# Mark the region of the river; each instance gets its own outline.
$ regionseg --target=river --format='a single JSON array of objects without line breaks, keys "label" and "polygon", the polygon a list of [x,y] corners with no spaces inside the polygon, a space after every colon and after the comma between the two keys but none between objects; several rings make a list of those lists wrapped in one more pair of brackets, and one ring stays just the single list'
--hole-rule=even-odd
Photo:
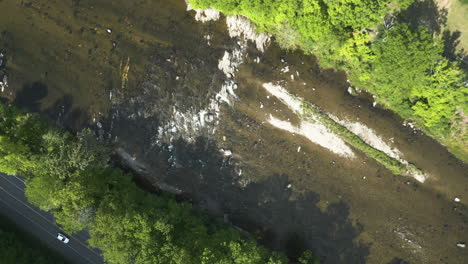
[{"label": "river", "polygon": [[[372,98],[364,93],[351,96],[345,74],[328,69],[320,69],[315,58],[297,51],[283,51],[265,35],[253,33],[244,19],[220,16],[216,20],[201,22],[204,16],[188,10],[184,0],[141,0],[137,1],[109,0],[36,0],[32,1],[2,0],[0,6],[0,48],[5,54],[8,85],[1,94],[3,98],[32,111],[40,112],[51,121],[72,130],[92,126],[101,136],[114,141],[118,153],[138,169],[147,182],[166,190],[182,194],[214,216],[224,217],[237,226],[252,233],[263,245],[286,252],[293,257],[306,247],[321,255],[323,263],[467,263],[468,250],[456,246],[468,238],[468,165],[458,160],[436,141],[414,129],[393,113],[373,105]],[[317,123],[304,120],[294,110],[295,99],[311,102],[370,144],[400,160],[413,164],[424,173],[424,177],[397,176]],[[215,19],[217,12],[207,12]],[[247,34],[256,41],[246,40]]]}]

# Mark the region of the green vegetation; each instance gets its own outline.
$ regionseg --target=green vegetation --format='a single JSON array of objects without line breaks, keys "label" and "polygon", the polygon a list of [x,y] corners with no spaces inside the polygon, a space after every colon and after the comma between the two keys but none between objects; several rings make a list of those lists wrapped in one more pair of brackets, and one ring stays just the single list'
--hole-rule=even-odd
[{"label": "green vegetation", "polygon": [[[132,181],[131,175],[120,170],[106,167],[109,156],[109,148],[88,130],[83,131],[74,136],[56,129],[48,129],[35,115],[25,114],[13,107],[2,105],[0,109],[0,148],[3,152],[0,171],[27,175],[26,194],[30,202],[53,213],[58,222],[67,232],[72,233],[85,229],[89,229],[90,237],[89,242],[91,246],[101,249],[107,263],[166,264],[200,263],[205,264],[274,264],[289,263],[283,254],[270,251],[260,246],[250,237],[246,237],[232,227],[204,215],[185,202],[176,202],[173,196],[165,194],[156,196],[145,192],[137,187]],[[303,263],[316,263],[314,256],[307,252],[303,257]],[[11,159],[18,162],[8,163]]]},{"label": "green vegetation", "polygon": [[213,7],[227,14],[244,14],[258,25],[259,30],[271,32],[283,48],[300,48],[306,52],[311,52],[318,56],[322,67],[331,67],[348,72],[349,78],[355,86],[365,89],[376,95],[378,101],[404,118],[412,120],[427,133],[447,145],[450,150],[464,160],[468,162],[468,134],[466,130],[466,121],[468,113],[468,90],[467,77],[456,61],[449,61],[443,57],[443,45],[439,35],[434,35],[424,28],[412,28],[407,24],[395,22],[392,18],[398,14],[399,10],[406,9],[415,0],[283,0],[279,1],[267,0],[189,0],[193,7],[198,8]]},{"label": "green vegetation", "polygon": [[422,173],[413,165],[405,165],[381,151],[372,147],[365,142],[358,136],[353,133],[343,126],[333,120],[325,113],[316,107],[306,102],[302,102],[302,107],[304,114],[303,118],[305,118],[311,121],[318,120],[334,133],[338,135],[348,143],[383,165],[392,172],[397,175],[405,175],[409,176],[415,173]]},{"label": "green vegetation", "polygon": [[39,151],[38,147],[41,141],[41,136],[45,131],[45,127],[42,123],[38,122],[36,117],[30,114],[25,114],[18,110],[18,109],[0,104],[1,125],[0,128],[0,171],[9,174],[24,173],[34,169],[38,164],[35,156]]},{"label": "green vegetation", "polygon": [[14,223],[4,216],[0,215],[0,255],[2,264],[63,264],[67,263],[59,254],[51,250],[30,234],[19,229]]}]

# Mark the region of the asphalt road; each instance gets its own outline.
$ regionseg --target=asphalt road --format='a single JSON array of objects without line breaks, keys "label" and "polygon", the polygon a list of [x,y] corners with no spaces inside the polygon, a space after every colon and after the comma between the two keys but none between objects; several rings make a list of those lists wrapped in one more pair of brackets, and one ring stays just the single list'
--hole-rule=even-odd
[{"label": "asphalt road", "polygon": [[[103,259],[98,250],[90,247],[85,240],[88,238],[87,232],[82,232],[72,235],[67,234],[54,224],[54,219],[52,215],[39,209],[28,202],[24,194],[25,185],[21,179],[15,176],[0,174],[0,212],[15,222],[20,227],[36,236],[51,248],[64,255],[71,263],[84,264],[92,263],[93,264],[104,263]],[[58,232],[66,234],[70,241],[68,244],[61,243],[56,237]]]}]

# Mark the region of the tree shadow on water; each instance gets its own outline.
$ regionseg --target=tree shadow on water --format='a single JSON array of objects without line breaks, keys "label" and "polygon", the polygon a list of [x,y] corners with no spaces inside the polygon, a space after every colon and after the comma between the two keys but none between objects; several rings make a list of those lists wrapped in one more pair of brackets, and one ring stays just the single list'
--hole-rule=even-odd
[{"label": "tree shadow on water", "polygon": [[410,263],[402,259],[398,258],[396,258],[392,259],[389,263],[386,264],[410,264]]},{"label": "tree shadow on water", "polygon": [[48,95],[48,89],[47,85],[39,81],[30,84],[30,83],[25,84],[15,97],[14,104],[26,109],[29,111],[38,112],[40,111],[40,101]]},{"label": "tree shadow on water", "polygon": [[79,131],[86,127],[89,122],[89,116],[87,112],[82,109],[77,107],[73,105],[73,98],[70,94],[66,94],[53,103],[53,104],[43,111],[46,116],[57,124],[73,131]]},{"label": "tree shadow on water", "polygon": [[236,162],[233,158],[222,155],[216,145],[205,138],[198,138],[194,144],[188,144],[182,140],[174,142],[174,151],[166,155],[176,157],[180,168],[168,166],[166,182],[183,190],[193,201],[211,214],[221,216],[225,214],[233,224],[251,233],[265,245],[273,249],[286,252],[291,259],[296,260],[304,250],[309,249],[322,258],[320,263],[365,263],[369,252],[368,245],[360,244],[355,242],[356,237],[362,232],[363,227],[358,224],[354,225],[349,218],[349,207],[344,201],[329,204],[325,209],[321,209],[317,204],[320,200],[319,194],[312,192],[299,195],[293,192],[294,187],[287,187],[292,184],[286,175],[278,175],[274,174],[265,179],[243,183],[244,179],[239,175],[239,171],[233,166]]},{"label": "tree shadow on water", "polygon": [[67,94],[64,95],[58,99],[51,105],[46,108],[41,105],[41,101],[48,96],[48,86],[41,82],[35,82],[31,84],[25,84],[20,92],[16,96],[13,102],[13,104],[20,106],[30,112],[35,112],[39,113],[45,117],[50,121],[58,125],[74,131],[79,131],[85,127],[89,120],[87,113],[81,109],[73,107],[73,99],[71,95]]}]

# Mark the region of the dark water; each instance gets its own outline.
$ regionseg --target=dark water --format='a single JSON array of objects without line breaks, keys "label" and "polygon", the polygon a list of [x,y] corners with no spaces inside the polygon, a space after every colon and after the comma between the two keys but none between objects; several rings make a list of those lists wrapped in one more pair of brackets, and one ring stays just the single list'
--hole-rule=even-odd
[{"label": "dark water", "polygon": [[[144,175],[150,183],[171,185],[215,216],[227,215],[230,221],[253,234],[267,246],[286,251],[294,258],[302,248],[310,248],[323,257],[323,263],[388,263],[401,259],[414,263],[465,263],[468,258],[468,250],[455,247],[456,243],[467,239],[468,166],[454,157],[442,146],[430,138],[402,125],[403,121],[388,111],[372,107],[372,101],[347,94],[346,75],[328,70],[320,70],[313,57],[296,52],[284,52],[273,44],[262,54],[250,43],[234,78],[238,87],[232,105],[221,104],[220,115],[206,121],[207,125],[199,129],[183,128],[189,117],[207,108],[224,83],[229,80],[217,67],[224,53],[242,49],[238,39],[231,39],[226,31],[225,18],[204,24],[194,20],[194,12],[187,12],[184,0],[123,1],[49,0],[24,1],[2,0],[0,6],[0,48],[6,51],[9,86],[2,95],[17,104],[33,111],[41,112],[51,120],[74,130],[90,126],[112,140],[146,167]],[[299,119],[279,101],[269,95],[262,87],[263,82],[279,82],[292,93],[313,103],[335,116],[364,124],[403,153],[403,157],[427,173],[430,178],[424,183],[395,175],[357,150],[355,159],[340,157],[300,136],[274,128],[266,122],[270,113],[298,125]],[[160,136],[160,128],[177,119],[175,112],[186,114],[184,123],[168,126],[165,138]],[[224,156],[220,148],[233,152],[232,156]],[[286,64],[291,69],[287,74],[280,72]],[[461,203],[452,202],[455,197],[460,197]]]}]

